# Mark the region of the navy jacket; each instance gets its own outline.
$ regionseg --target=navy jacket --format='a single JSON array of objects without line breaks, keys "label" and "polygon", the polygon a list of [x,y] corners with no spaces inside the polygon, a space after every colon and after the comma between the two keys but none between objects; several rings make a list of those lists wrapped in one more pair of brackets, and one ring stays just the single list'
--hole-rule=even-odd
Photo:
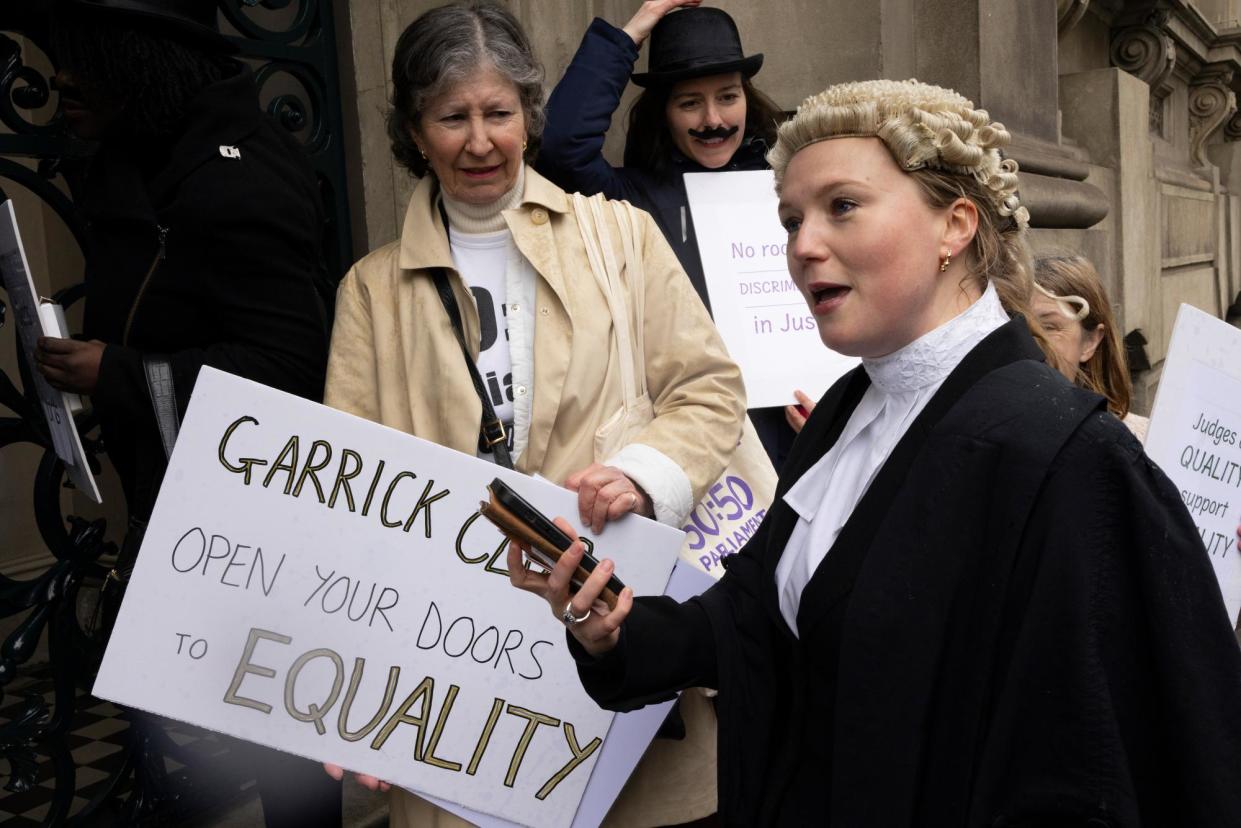
[{"label": "navy jacket", "polygon": [[1175,488],[1098,396],[1073,387],[1046,365],[1019,317],[983,340],[952,373],[896,446],[802,594],[795,637],[780,613],[774,573],[798,517],[781,497],[835,443],[869,383],[862,368],[845,376],[826,394],[801,433],[763,525],[713,588],[683,605],[666,598],[637,598],[616,650],[595,661],[569,639],[586,689],[605,708],[628,711],[693,686],[718,687],[720,815],[727,825],[942,826],[1033,828],[1037,826],[1241,826],[1241,790],[1233,773],[1241,764],[1241,658],[1210,562]]},{"label": "navy jacket", "polygon": [[[652,214],[701,298],[710,307],[697,244],[682,177],[686,172],[711,172],[680,153],[674,151],[671,175],[660,176],[638,167],[612,167],[602,155],[605,137],[637,59],[639,50],[628,34],[597,17],[588,29],[575,56],[550,97],[547,108],[547,121],[535,169],[567,191],[588,194],[602,193],[609,198],[623,199]],[[765,145],[761,140],[746,139],[724,170],[766,170]]]}]

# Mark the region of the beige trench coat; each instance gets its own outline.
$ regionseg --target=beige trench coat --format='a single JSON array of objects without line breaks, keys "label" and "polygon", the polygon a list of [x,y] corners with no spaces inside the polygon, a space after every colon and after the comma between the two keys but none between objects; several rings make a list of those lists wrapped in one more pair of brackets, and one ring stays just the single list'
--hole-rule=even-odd
[{"label": "beige trench coat", "polygon": [[[455,270],[444,227],[435,208],[436,182],[429,176],[418,185],[410,202],[400,240],[367,255],[352,268],[339,288],[324,400],[329,405],[472,455],[476,452],[481,406],[429,272],[438,266],[447,269],[474,357],[480,340],[479,316],[471,294]],[[608,306],[591,270],[571,203],[564,192],[528,168],[523,203],[503,215],[518,247],[537,273],[531,420],[527,446],[516,462],[517,468],[558,482],[595,461],[595,433],[622,406],[618,366]],[[656,417],[635,439],[662,452],[686,471],[696,502],[723,470],[739,438],[746,403],[739,370],[728,357],[711,320],[653,221],[641,213],[647,223],[644,250],[646,296],[643,326],[646,349],[645,375]],[[715,717],[707,699],[691,691],[682,706],[689,734],[684,741],[656,740],[622,793],[607,822],[612,825],[645,826],[687,822],[715,812]],[[393,825],[456,825],[465,824],[402,791],[392,801]]]}]

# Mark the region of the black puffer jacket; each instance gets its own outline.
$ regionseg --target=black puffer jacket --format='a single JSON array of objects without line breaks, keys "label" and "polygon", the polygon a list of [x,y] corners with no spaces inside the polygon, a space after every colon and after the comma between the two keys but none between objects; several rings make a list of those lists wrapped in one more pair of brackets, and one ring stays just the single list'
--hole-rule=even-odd
[{"label": "black puffer jacket", "polygon": [[161,354],[171,361],[179,411],[183,415],[199,369],[206,364],[307,398],[320,399],[325,371],[329,325],[318,289],[326,279],[321,243],[323,216],[315,177],[301,147],[261,111],[252,72],[238,64],[234,75],[206,89],[193,103],[181,134],[171,141],[147,144],[117,140],[104,143],[86,171],[78,202],[88,221],[86,336],[106,342],[93,404],[100,418],[107,451],[120,475],[131,516],[146,517],[152,509],[165,464],[142,365],[145,354]]}]

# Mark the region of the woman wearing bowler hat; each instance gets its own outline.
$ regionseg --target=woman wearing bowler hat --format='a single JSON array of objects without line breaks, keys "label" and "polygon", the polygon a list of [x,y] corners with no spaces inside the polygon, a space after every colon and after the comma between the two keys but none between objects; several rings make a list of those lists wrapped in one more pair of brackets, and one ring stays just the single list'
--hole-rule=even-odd
[{"label": "woman wearing bowler hat", "polygon": [[[707,308],[711,309],[683,178],[683,173],[768,169],[765,154],[774,141],[781,110],[751,82],[763,64],[763,54],[745,54],[734,19],[721,9],[700,7],[701,0],[648,0],[622,29],[598,18],[591,23],[580,48],[547,102],[547,122],[536,169],[564,189],[626,200],[652,214]],[[644,89],[629,111],[624,167],[614,167],[603,157],[604,138],[629,80]],[[778,468],[794,437],[780,408],[751,410],[751,421]],[[648,72],[633,74],[641,45],[650,38]]]},{"label": "woman wearing bowler hat", "polygon": [[[764,155],[774,138],[779,109],[750,83],[763,64],[763,54],[744,55],[735,22],[721,9],[697,7],[700,0],[648,0],[621,30],[598,17],[593,21],[567,71],[549,98],[547,127],[536,167],[564,189],[628,200],[653,215],[708,308],[709,303],[682,177],[685,172],[768,169]],[[602,156],[605,134],[629,80],[645,89],[629,111],[625,167],[612,167]],[[640,47],[650,37],[649,72],[632,74]]]}]

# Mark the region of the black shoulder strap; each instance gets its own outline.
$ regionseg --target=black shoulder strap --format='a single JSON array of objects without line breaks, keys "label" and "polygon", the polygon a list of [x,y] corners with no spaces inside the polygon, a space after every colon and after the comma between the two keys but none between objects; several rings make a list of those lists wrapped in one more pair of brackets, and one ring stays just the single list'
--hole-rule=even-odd
[{"label": "black shoulder strap", "polygon": [[482,407],[482,421],[479,438],[480,451],[493,453],[498,464],[510,469],[514,467],[507,444],[507,435],[503,424],[496,415],[476,365],[465,342],[461,315],[446,272],[443,268],[434,268],[432,274],[441,302],[450,319],[456,337]]}]

